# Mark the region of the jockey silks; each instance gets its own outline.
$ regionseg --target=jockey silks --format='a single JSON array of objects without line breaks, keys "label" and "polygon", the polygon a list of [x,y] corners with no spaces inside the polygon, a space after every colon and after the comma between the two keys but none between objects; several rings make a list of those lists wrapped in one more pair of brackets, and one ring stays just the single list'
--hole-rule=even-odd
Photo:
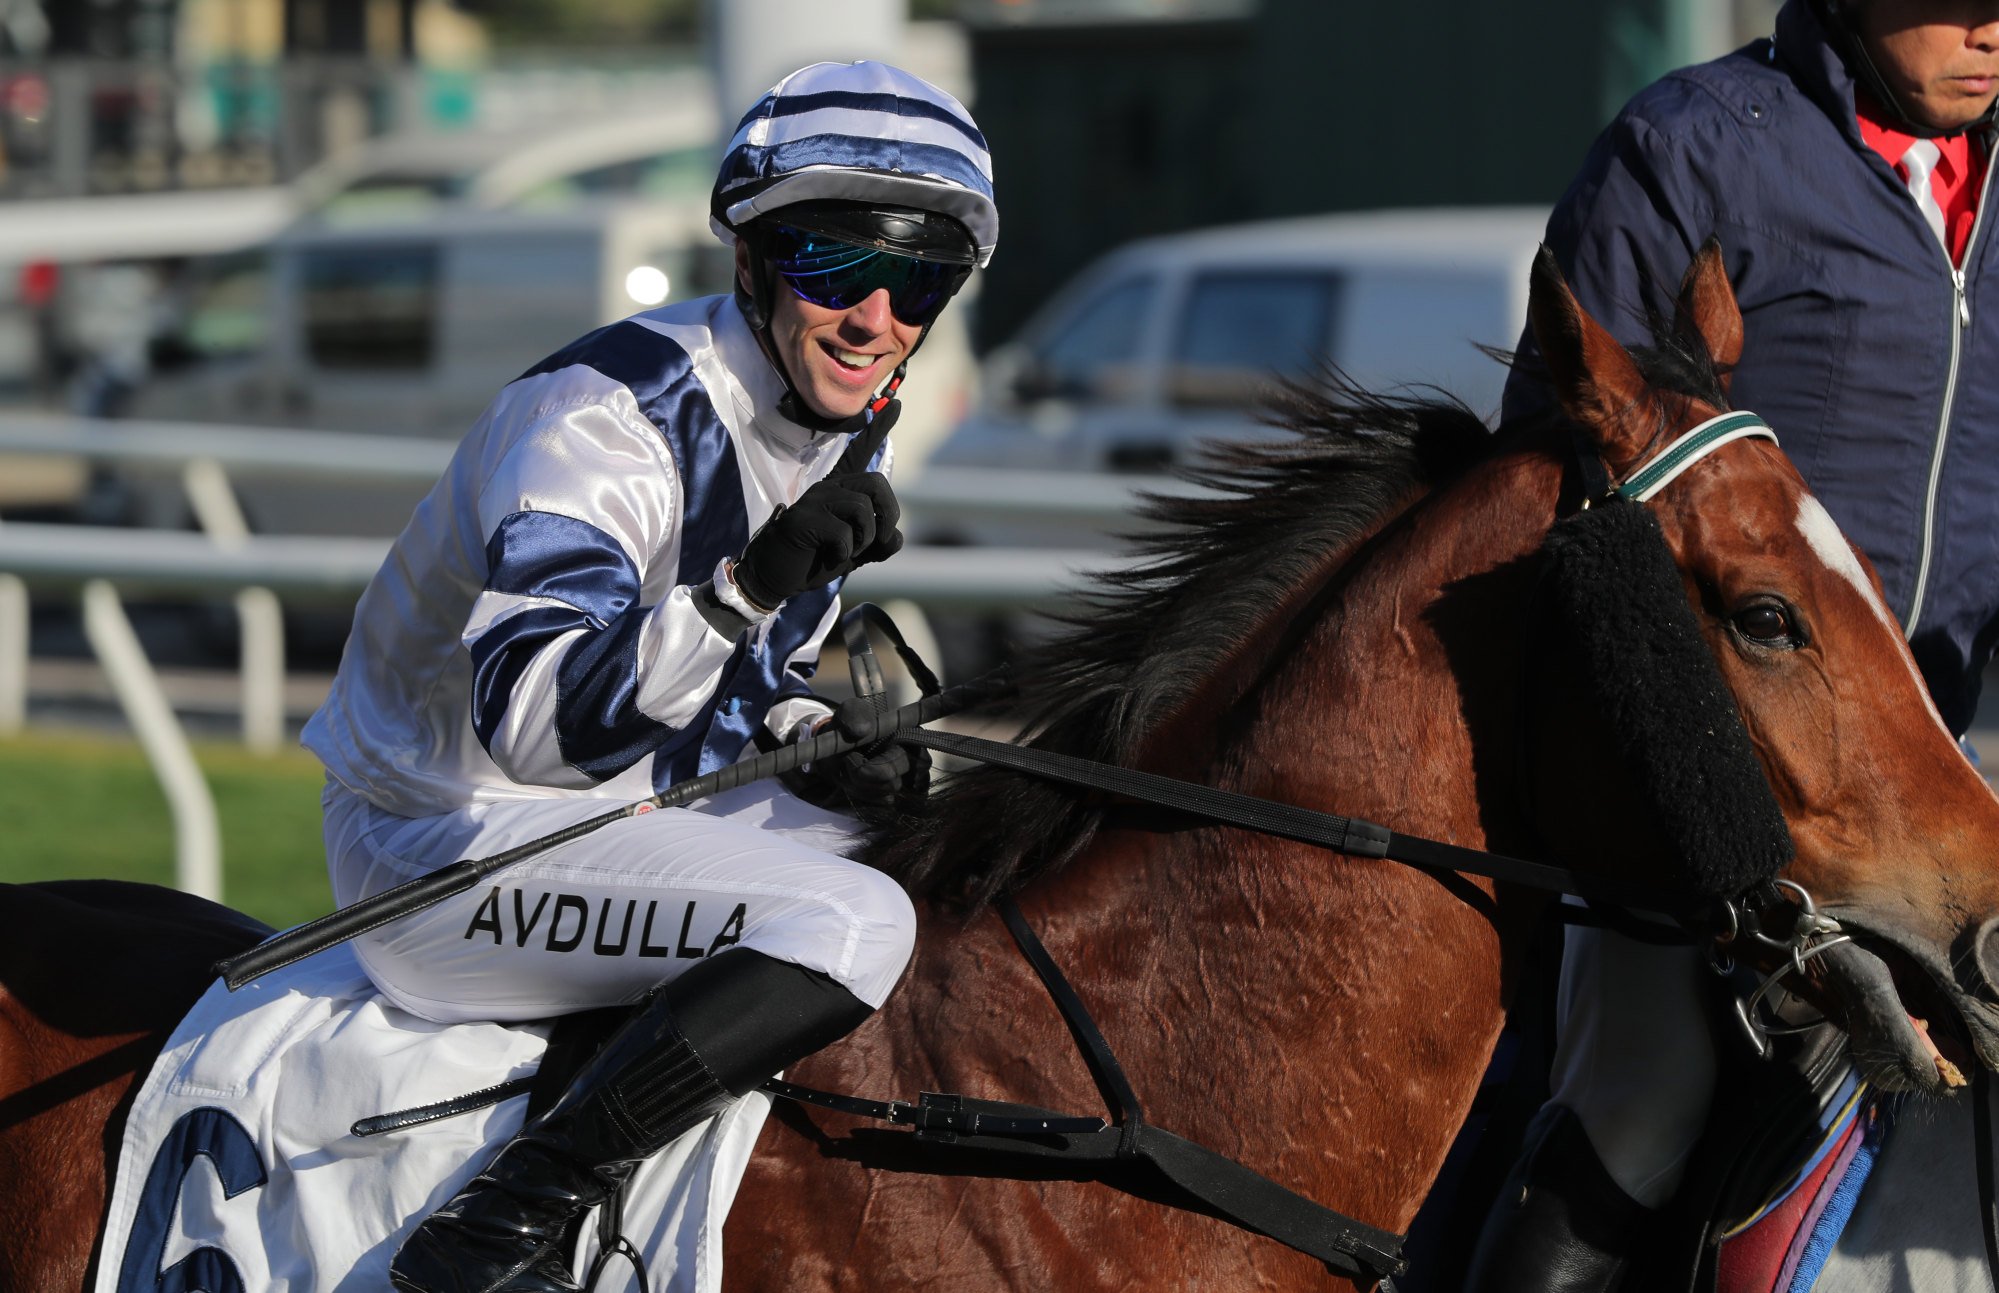
[{"label": "jockey silks", "polygon": [[717,296],[655,310],[590,334],[508,385],[467,435],[439,483],[420,505],[358,605],[353,632],[329,699],[306,727],[305,741],[340,783],[385,810],[415,817],[483,801],[575,795],[631,800],[738,759],[760,726],[782,739],[829,711],[806,693],[820,641],[837,612],[837,584],[797,596],[738,639],[713,628],[694,597],[779,504],[789,503],[836,464],[846,437],[814,435],[776,414],[782,387],[729,298]]}]

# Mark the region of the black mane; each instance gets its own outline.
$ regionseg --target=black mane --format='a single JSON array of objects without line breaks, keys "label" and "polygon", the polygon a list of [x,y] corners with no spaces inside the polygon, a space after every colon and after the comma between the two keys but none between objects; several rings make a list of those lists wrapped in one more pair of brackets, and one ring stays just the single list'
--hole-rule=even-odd
[{"label": "black mane", "polygon": [[[1286,384],[1267,408],[1276,434],[1260,442],[1215,446],[1185,478],[1216,492],[1208,497],[1151,496],[1141,514],[1163,528],[1138,541],[1139,567],[1100,579],[1075,610],[1058,617],[1065,631],[1031,651],[1020,664],[1021,692],[1011,711],[1038,747],[1125,767],[1149,731],[1178,708],[1262,621],[1269,609],[1400,511],[1485,456],[1495,445],[1560,415],[1551,412],[1518,421],[1496,434],[1464,404],[1440,393],[1372,394],[1332,371],[1312,385]],[[1023,775],[982,767],[946,779],[932,794],[922,818],[877,823],[866,847],[867,858],[917,893],[970,909],[1070,860],[1090,841],[1102,812],[1070,789]],[[1723,383],[1698,336],[1685,327],[1656,326],[1654,347],[1633,352],[1643,374],[1662,392],[1722,403]]]}]

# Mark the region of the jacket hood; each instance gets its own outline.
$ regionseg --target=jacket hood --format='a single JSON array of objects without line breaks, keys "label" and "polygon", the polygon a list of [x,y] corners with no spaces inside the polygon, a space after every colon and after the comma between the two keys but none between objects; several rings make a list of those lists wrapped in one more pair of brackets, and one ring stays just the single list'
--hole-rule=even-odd
[{"label": "jacket hood", "polygon": [[1789,72],[1794,82],[1831,118],[1855,147],[1866,147],[1859,130],[1856,103],[1856,81],[1808,0],[1786,0],[1775,21],[1774,59]]}]

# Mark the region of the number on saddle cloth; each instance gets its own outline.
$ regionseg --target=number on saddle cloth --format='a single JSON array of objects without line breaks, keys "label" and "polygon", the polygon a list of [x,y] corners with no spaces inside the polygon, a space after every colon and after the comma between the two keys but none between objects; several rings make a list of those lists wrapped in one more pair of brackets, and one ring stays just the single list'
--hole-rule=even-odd
[{"label": "number on saddle cloth", "polygon": [[[1560,632],[1546,641],[1564,663],[1573,663],[1597,710],[1605,717],[1652,822],[1631,822],[1634,831],[1656,828],[1678,871],[1665,880],[1685,884],[1704,898],[1730,899],[1771,878],[1794,856],[1793,843],[1733,699],[1703,639],[1655,516],[1643,505],[1613,499],[1558,521],[1544,545],[1547,590]],[[1549,802],[1543,811],[1558,815],[1562,805]]]},{"label": "number on saddle cloth", "polygon": [[185,1293],[198,1289],[206,1293],[249,1293],[239,1269],[225,1253],[214,1247],[199,1247],[171,1267],[161,1268],[186,1177],[197,1157],[209,1158],[228,1199],[266,1183],[267,1174],[254,1140],[238,1121],[220,1109],[200,1108],[180,1117],[159,1148],[142,1188],[120,1270],[117,1293]]}]

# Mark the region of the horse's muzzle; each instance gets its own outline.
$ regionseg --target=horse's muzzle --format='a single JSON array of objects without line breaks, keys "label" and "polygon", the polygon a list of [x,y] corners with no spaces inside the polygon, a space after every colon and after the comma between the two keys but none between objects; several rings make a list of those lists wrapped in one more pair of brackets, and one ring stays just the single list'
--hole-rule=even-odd
[{"label": "horse's muzzle", "polygon": [[1967,1083],[1961,1066],[1976,1064],[1999,1070],[1999,1010],[1955,980],[1948,957],[1925,940],[1843,911],[1836,917],[1857,940],[1828,951],[1824,958],[1826,980],[1844,1008],[1855,1060],[1881,1088],[1945,1094]]}]

